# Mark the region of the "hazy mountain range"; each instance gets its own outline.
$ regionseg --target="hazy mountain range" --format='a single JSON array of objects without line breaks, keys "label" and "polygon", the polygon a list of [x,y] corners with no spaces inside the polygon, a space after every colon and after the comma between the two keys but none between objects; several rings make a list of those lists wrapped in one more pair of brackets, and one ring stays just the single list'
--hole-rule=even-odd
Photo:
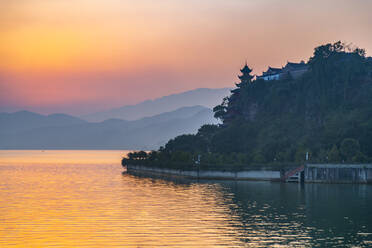
[{"label": "hazy mountain range", "polygon": [[103,121],[112,118],[116,118],[126,120],[135,120],[140,118],[152,116],[166,112],[169,112],[177,109],[183,107],[200,105],[208,108],[212,108],[221,103],[224,97],[230,94],[230,88],[213,89],[205,88],[200,88],[194,90],[183,92],[178,94],[174,94],[155,99],[156,100],[148,100],[135,105],[129,105],[101,112],[80,116],[81,119],[94,122]]},{"label": "hazy mountain range", "polygon": [[[217,105],[225,95],[221,96],[222,92],[229,93],[224,89],[199,89],[179,94],[172,95],[150,101],[146,101],[137,105],[127,106],[97,114],[97,118],[92,123],[77,117],[64,114],[43,115],[26,111],[11,113],[0,113],[0,149],[156,149],[175,136],[186,133],[195,133],[201,125],[211,123],[218,123],[209,107],[214,101]],[[98,116],[107,115],[107,119],[100,122]],[[120,117],[128,116],[129,120],[115,118],[120,112]],[[203,91],[208,99],[202,99]],[[152,113],[160,113],[147,117],[143,117]],[[199,103],[203,103],[209,106],[195,105]],[[165,105],[169,98],[169,106]],[[143,113],[135,113],[134,109]],[[187,104],[185,98],[190,98]],[[141,118],[134,119],[136,115]]]}]

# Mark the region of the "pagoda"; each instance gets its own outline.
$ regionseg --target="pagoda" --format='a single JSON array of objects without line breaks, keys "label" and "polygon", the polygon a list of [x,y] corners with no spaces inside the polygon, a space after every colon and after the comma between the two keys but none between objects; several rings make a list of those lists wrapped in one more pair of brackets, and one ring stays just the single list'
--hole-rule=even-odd
[{"label": "pagoda", "polygon": [[237,84],[235,85],[240,88],[241,86],[246,85],[247,85],[253,81],[251,80],[255,77],[250,74],[252,71],[253,70],[248,67],[247,63],[245,63],[245,66],[240,70],[242,74],[243,75],[238,75],[238,79],[239,78],[241,82]]}]

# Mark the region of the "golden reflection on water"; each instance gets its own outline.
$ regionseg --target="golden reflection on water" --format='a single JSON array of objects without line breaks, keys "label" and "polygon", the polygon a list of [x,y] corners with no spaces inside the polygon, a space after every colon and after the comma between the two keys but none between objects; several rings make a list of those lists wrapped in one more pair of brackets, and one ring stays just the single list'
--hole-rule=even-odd
[{"label": "golden reflection on water", "polygon": [[11,164],[22,165],[39,165],[43,164],[52,165],[59,165],[90,164],[116,164],[120,163],[121,158],[129,151],[101,150],[34,150],[0,150],[0,165],[7,165]]},{"label": "golden reflection on water", "polygon": [[123,174],[120,160],[126,151],[0,151],[0,247],[154,247],[158,246],[177,247],[329,247],[339,246],[368,247],[372,244],[372,213],[370,209],[372,202],[372,185],[334,185],[314,184],[302,185],[264,182],[204,182],[186,181],[180,182]]},{"label": "golden reflection on water", "polygon": [[[165,246],[186,247],[241,246],[242,242],[237,235],[234,225],[234,217],[230,212],[228,199],[217,184],[179,184],[121,174],[120,158],[124,152],[116,151],[36,151],[0,151],[0,247],[132,247]],[[92,159],[97,157],[104,158],[110,157],[105,164],[92,164]],[[119,160],[109,161],[113,158],[119,158]]]}]

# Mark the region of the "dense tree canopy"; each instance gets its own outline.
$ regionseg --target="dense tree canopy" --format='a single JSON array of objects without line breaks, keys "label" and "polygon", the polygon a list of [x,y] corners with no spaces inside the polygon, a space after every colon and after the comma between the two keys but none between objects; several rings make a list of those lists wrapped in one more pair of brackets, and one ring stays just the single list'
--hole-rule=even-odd
[{"label": "dense tree canopy", "polygon": [[159,163],[171,165],[176,163],[193,164],[196,154],[202,154],[201,163],[219,165],[227,165],[289,163],[303,163],[306,153],[310,153],[310,162],[328,162],[337,163],[341,162],[356,163],[372,161],[372,58],[365,58],[365,50],[358,48],[351,48],[340,42],[315,47],[313,56],[308,60],[309,70],[296,80],[290,77],[281,80],[265,81],[261,79],[252,80],[251,70],[247,65],[241,70],[240,81],[230,96],[223,99],[222,104],[214,108],[215,116],[224,122],[220,125],[208,125],[201,127],[196,135],[183,135],[169,141],[164,148],[152,153],[157,158]]}]

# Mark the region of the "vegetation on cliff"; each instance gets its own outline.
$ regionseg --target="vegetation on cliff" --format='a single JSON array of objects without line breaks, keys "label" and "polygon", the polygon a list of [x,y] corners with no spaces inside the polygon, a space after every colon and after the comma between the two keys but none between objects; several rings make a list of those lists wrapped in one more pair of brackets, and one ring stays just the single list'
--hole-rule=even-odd
[{"label": "vegetation on cliff", "polygon": [[171,140],[157,151],[135,153],[131,153],[123,160],[123,164],[132,163],[172,167],[189,166],[196,163],[202,166],[212,165],[217,166],[238,166],[250,164],[302,163],[305,159],[305,154],[309,153],[310,162],[333,163],[345,162],[352,163],[370,162],[372,158],[372,58],[365,57],[365,50],[357,48],[352,49],[340,42],[315,47],[313,56],[306,62],[310,69],[300,77],[295,79],[290,76],[280,80],[265,81],[261,79],[253,80],[249,66],[243,68],[236,89],[232,90],[231,95],[223,99],[222,104],[214,107],[215,117],[222,121],[222,125],[203,125],[196,135],[181,135]]}]

